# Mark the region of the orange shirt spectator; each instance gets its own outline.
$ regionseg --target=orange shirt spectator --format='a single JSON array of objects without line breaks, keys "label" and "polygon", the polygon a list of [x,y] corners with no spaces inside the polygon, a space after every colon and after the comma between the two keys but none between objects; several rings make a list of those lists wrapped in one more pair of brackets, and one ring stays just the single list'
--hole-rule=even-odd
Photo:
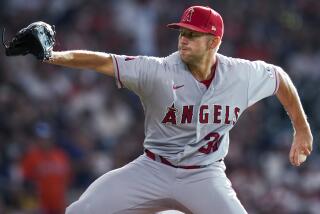
[{"label": "orange shirt spectator", "polygon": [[66,206],[66,199],[65,194],[67,190],[69,184],[70,176],[70,164],[67,156],[64,151],[58,148],[54,147],[50,139],[42,138],[38,137],[36,140],[36,145],[32,147],[27,152],[22,161],[22,168],[25,179],[35,184],[37,193],[39,197],[39,201],[43,214],[63,214]]}]

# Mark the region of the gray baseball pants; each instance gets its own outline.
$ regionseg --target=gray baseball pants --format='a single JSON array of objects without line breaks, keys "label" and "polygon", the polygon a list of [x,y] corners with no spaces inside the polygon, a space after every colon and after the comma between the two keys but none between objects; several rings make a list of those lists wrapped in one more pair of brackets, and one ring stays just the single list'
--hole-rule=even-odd
[{"label": "gray baseball pants", "polygon": [[77,201],[71,204],[66,210],[66,214],[150,214],[166,210],[178,210],[187,214],[209,214],[213,213],[222,214],[243,214],[247,213],[238,199],[235,192],[232,187],[230,182],[225,173],[225,165],[223,161],[214,163],[204,168],[196,169],[185,169],[175,168],[153,160],[148,157],[145,154],[123,167],[109,172],[103,175],[93,182]]}]

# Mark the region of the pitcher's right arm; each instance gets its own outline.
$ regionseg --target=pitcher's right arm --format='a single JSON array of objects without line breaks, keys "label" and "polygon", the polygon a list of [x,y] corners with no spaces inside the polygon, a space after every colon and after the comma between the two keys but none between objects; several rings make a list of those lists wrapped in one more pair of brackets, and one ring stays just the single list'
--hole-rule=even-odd
[{"label": "pitcher's right arm", "polygon": [[83,50],[72,50],[70,51],[53,51],[51,56],[49,60],[44,62],[46,62],[51,64],[58,65],[72,68],[83,69],[87,69],[94,70],[101,73],[111,76],[114,76],[114,70],[112,58],[110,54],[99,52]]}]

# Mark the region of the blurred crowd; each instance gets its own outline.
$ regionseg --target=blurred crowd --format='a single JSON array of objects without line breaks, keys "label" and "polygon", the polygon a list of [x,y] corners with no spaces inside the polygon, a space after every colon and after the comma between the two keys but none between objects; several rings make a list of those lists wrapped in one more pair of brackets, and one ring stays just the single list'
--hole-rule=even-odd
[{"label": "blurred crowd", "polygon": [[[190,5],[210,5],[222,14],[225,24],[225,35],[219,52],[226,55],[254,60],[258,59],[281,66],[289,73],[299,92],[314,135],[314,150],[305,164],[298,168],[291,166],[288,157],[293,131],[289,118],[275,97],[265,99],[247,110],[231,133],[231,143],[229,153],[226,159],[227,173],[242,203],[249,213],[315,214],[320,212],[320,159],[319,150],[320,114],[316,112],[320,107],[320,27],[320,0],[268,0],[215,1],[141,0],[0,0],[0,27],[6,27],[6,37],[10,38],[21,28],[36,20],[42,20],[55,25],[57,36],[55,50],[84,49],[127,55],[143,55],[166,56],[177,49],[177,32],[166,28],[167,23],[178,21],[183,10]],[[31,213],[56,214],[64,213],[65,207],[78,198],[91,182],[104,173],[127,163],[143,153],[142,146],[144,136],[144,115],[138,97],[126,89],[117,90],[114,79],[91,71],[75,70],[49,65],[39,62],[32,56],[6,58],[2,50],[0,56],[0,213],[25,214]]]}]

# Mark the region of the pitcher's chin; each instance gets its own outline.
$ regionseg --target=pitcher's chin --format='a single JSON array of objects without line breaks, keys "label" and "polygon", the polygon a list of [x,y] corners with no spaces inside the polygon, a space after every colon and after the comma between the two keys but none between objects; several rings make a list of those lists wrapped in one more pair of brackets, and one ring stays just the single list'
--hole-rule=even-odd
[{"label": "pitcher's chin", "polygon": [[187,50],[181,50],[180,48],[179,52],[180,56],[182,60],[182,61],[186,62],[190,61],[188,59],[190,58],[189,51]]}]

